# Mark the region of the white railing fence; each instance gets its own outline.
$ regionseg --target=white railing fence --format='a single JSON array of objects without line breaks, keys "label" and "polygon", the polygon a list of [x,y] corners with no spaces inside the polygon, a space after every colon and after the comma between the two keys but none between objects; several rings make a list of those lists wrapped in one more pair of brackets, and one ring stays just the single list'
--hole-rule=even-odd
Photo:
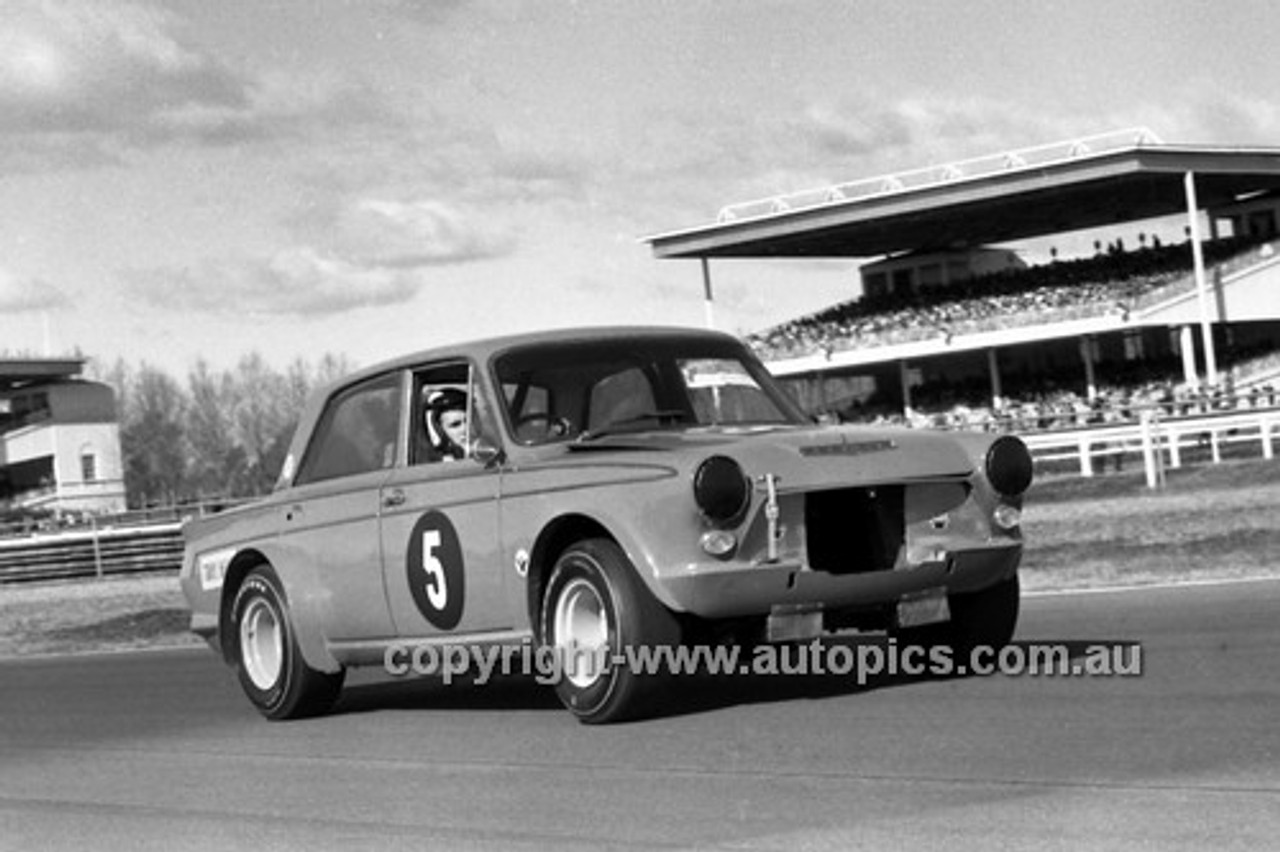
[{"label": "white railing fence", "polygon": [[1203,413],[1187,416],[1165,416],[1154,410],[1144,411],[1139,421],[1113,425],[1107,424],[1046,432],[1028,432],[1021,435],[1037,463],[1074,461],[1080,476],[1092,477],[1099,462],[1103,466],[1111,459],[1118,465],[1125,456],[1140,452],[1149,488],[1157,488],[1163,485],[1166,470],[1182,468],[1186,450],[1207,448],[1213,463],[1221,463],[1224,445],[1257,445],[1263,459],[1273,460],[1275,439],[1280,430],[1280,408]]}]

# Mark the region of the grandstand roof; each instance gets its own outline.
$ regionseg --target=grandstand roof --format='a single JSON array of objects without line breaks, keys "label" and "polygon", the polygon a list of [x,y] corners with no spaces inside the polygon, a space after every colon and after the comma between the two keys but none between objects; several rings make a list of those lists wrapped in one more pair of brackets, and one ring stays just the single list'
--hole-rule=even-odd
[{"label": "grandstand roof", "polygon": [[84,368],[84,359],[0,359],[0,393],[24,385],[37,384],[70,378],[79,375]]},{"label": "grandstand roof", "polygon": [[936,251],[993,244],[1182,213],[1187,210],[1184,177],[1193,172],[1199,207],[1217,207],[1280,188],[1280,148],[1246,148],[1163,144],[1145,130],[1132,130],[1005,153],[947,165],[899,173],[725,207],[716,223],[647,237],[656,258],[872,257],[906,251]]}]

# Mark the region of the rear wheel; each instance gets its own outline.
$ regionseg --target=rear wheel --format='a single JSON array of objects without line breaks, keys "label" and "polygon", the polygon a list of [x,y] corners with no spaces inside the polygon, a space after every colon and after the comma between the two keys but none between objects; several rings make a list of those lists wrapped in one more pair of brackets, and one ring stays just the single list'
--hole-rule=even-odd
[{"label": "rear wheel", "polygon": [[615,722],[645,712],[663,673],[638,671],[626,664],[626,648],[676,644],[681,640],[676,618],[652,596],[640,581],[625,554],[614,542],[606,539],[592,539],[574,544],[557,559],[549,577],[539,613],[539,634],[545,644],[554,649],[560,670],[555,689],[564,706],[585,723]]},{"label": "rear wheel", "polygon": [[231,609],[235,664],[239,681],[248,698],[265,717],[275,720],[298,718],[322,714],[330,709],[341,689],[345,672],[330,673],[320,672],[308,666],[298,648],[284,593],[278,578],[271,566],[263,564],[251,569],[237,591]]}]

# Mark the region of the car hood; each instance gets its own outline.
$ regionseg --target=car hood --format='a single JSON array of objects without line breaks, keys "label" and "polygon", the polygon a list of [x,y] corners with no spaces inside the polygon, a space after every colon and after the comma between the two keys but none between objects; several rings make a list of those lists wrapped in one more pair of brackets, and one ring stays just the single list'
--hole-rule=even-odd
[{"label": "car hood", "polygon": [[687,457],[696,463],[710,454],[726,454],[739,462],[751,477],[772,473],[781,477],[783,490],[826,483],[858,484],[910,479],[965,476],[974,469],[974,457],[965,443],[949,433],[856,426],[743,426],[612,435],[567,446],[574,455],[625,453],[633,455],[657,455],[670,464],[672,455]]}]

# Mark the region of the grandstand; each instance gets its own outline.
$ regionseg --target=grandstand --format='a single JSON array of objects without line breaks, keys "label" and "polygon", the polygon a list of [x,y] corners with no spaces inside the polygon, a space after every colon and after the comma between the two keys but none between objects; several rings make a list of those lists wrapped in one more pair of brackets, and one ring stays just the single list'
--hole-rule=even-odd
[{"label": "grandstand", "polygon": [[[1242,390],[1250,404],[1273,404],[1280,372],[1280,149],[1166,145],[1145,130],[1127,130],[725,207],[715,223],[647,238],[656,257],[700,259],[708,301],[712,298],[710,261],[720,258],[846,258],[863,260],[849,300],[747,335],[748,341],[809,411],[847,419],[888,418],[942,425],[986,425],[1021,416],[1042,427],[1063,417],[1073,423],[1112,415],[1131,416],[1141,402],[1175,408],[1217,405],[1211,397]],[[1093,236],[1092,250],[1062,258],[1046,244],[1079,242]]]}]

